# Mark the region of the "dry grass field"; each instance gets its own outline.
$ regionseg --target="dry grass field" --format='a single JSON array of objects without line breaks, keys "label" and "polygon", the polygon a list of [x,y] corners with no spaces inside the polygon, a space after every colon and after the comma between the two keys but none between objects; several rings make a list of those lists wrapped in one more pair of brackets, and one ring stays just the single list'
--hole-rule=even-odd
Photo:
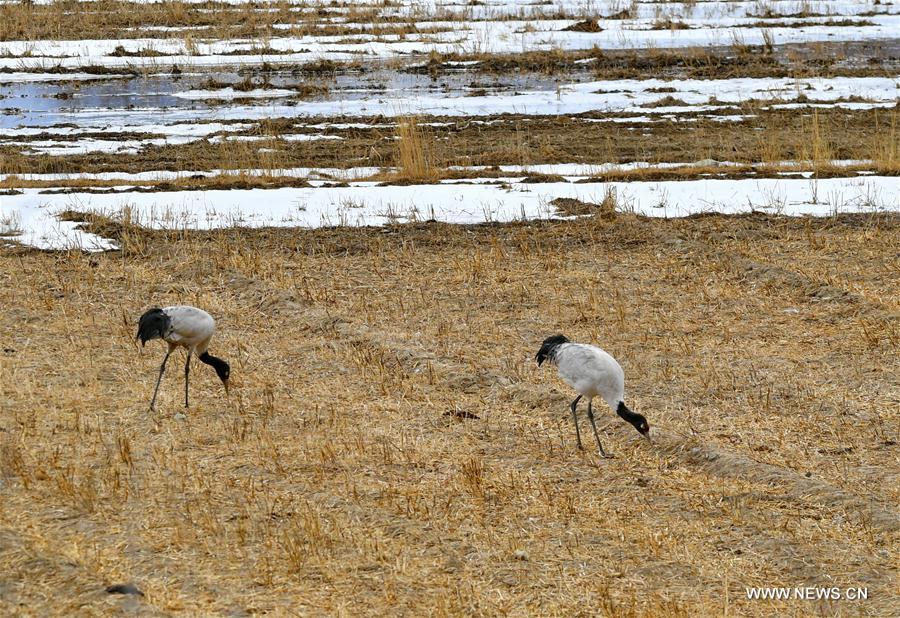
[{"label": "dry grass field", "polygon": [[[123,251],[91,255],[5,247],[0,254],[0,615],[196,615],[895,616],[900,614],[897,585],[900,388],[897,252],[900,220],[896,215],[853,215],[821,219],[703,216],[669,221],[620,216],[472,227],[431,224],[359,229],[236,229],[211,232],[156,232],[105,221],[93,223]],[[557,332],[600,344],[623,362],[629,404],[651,421],[652,444],[605,409],[599,418],[611,461],[576,450],[567,387],[532,359],[543,337]],[[135,345],[136,319],[151,304],[195,303],[214,313],[220,328],[210,351],[231,361],[234,387],[227,399],[210,368],[195,364],[191,408],[182,419],[180,355],[169,364],[156,414],[147,408],[164,345]],[[866,601],[748,601],[746,586],[867,587]],[[106,594],[106,586],[132,582],[144,596]]]},{"label": "dry grass field", "polygon": [[[724,616],[900,616],[900,355],[900,210],[897,193],[900,60],[897,1],[718,2],[472,0],[450,4],[391,0],[164,1],[0,1],[0,616],[605,616],[610,618]],[[608,460],[598,457],[581,407],[586,451],[578,451],[568,405],[575,394],[534,356],[545,337],[558,333],[608,349],[625,368],[627,402],[652,425],[649,443],[602,404],[597,409]],[[183,353],[172,355],[155,411],[147,410],[165,345],[135,342],[138,318],[147,308],[192,304],[212,312],[219,326],[210,351],[232,363],[230,394],[207,365],[193,363],[190,409],[183,409]],[[828,589],[827,599],[750,600],[753,587]],[[97,235],[78,252],[73,221]],[[859,587],[866,599],[829,598]]]}]

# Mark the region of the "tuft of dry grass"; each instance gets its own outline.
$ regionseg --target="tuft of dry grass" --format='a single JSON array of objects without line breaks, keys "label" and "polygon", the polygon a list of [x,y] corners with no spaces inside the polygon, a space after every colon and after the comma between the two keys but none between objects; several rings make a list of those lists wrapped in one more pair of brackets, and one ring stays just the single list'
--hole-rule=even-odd
[{"label": "tuft of dry grass", "polygon": [[397,148],[396,157],[397,176],[401,179],[411,181],[423,181],[432,180],[437,177],[436,156],[436,150],[435,143],[426,127],[421,126],[415,117],[410,116],[398,119],[396,129]]},{"label": "tuft of dry grass", "polygon": [[[145,231],[126,220],[89,223],[127,243],[128,251],[96,255],[0,248],[0,488],[0,614],[103,613],[248,614],[573,615],[585,612],[619,616],[898,614],[892,548],[897,546],[898,345],[895,246],[900,223],[896,215],[857,215],[818,220],[708,216],[663,222],[621,213],[616,218],[464,227],[429,224],[374,229]],[[613,462],[575,449],[567,386],[532,362],[537,344],[554,331],[600,344],[622,361],[630,405],[647,416],[654,431],[651,445],[609,411],[596,410]],[[163,346],[134,344],[135,319],[149,305],[183,302],[205,306],[219,321],[211,350],[232,362],[234,386],[230,399],[205,366],[192,371],[193,407],[179,420],[182,373],[176,356],[163,382],[157,415],[146,410]],[[868,601],[748,601],[746,586],[868,586]],[[108,585],[133,581],[145,596],[129,600],[103,592]]]},{"label": "tuft of dry grass", "polygon": [[651,24],[650,29],[655,30],[669,30],[673,31],[678,30],[686,30],[691,29],[691,26],[681,21],[670,18],[666,18],[664,19],[658,19]]},{"label": "tuft of dry grass", "polygon": [[875,119],[875,129],[872,141],[872,149],[871,158],[874,162],[877,170],[883,173],[896,173],[900,165],[900,159],[898,159],[898,142],[900,138],[897,132],[897,122],[898,112],[894,110],[890,112],[890,118],[887,123],[877,115]]}]

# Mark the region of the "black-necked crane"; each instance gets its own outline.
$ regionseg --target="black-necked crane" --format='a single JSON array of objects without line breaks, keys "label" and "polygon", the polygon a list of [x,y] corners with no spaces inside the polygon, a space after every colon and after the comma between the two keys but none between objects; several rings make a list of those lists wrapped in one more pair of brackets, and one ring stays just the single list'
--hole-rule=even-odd
[{"label": "black-necked crane", "polygon": [[169,355],[178,347],[184,347],[188,353],[185,368],[185,407],[188,408],[188,386],[191,356],[196,353],[200,361],[213,367],[228,393],[229,385],[230,367],[227,362],[208,353],[209,343],[215,331],[215,322],[211,315],[204,310],[191,306],[172,306],[163,308],[153,308],[145,312],[139,320],[137,337],[141,340],[142,346],[148,341],[158,338],[163,339],[169,346],[159,370],[159,374],[149,409],[154,410],[156,397]]},{"label": "black-necked crane", "polygon": [[592,408],[592,398],[599,396],[622,418],[635,427],[638,432],[649,439],[649,426],[645,417],[630,410],[624,403],[624,372],[618,362],[609,354],[600,348],[592,345],[572,342],[562,334],[546,338],[536,356],[538,367],[546,360],[557,366],[560,377],[579,394],[570,405],[575,425],[578,449],[583,449],[578,422],[576,407],[582,397],[586,397],[588,402],[587,412],[601,455],[607,457],[599,438]]}]

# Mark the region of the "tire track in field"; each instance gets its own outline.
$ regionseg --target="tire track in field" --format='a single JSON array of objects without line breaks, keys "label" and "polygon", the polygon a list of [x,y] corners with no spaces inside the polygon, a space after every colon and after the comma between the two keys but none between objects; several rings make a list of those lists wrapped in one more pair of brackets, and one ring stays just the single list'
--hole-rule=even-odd
[{"label": "tire track in field", "polygon": [[[261,281],[249,278],[236,271],[226,276],[227,285],[234,292],[247,296],[262,310],[276,314],[287,315],[306,324],[308,329],[315,332],[326,332],[348,343],[359,342],[387,349],[413,372],[430,366],[446,384],[459,389],[481,388],[531,406],[565,406],[569,403],[564,396],[547,392],[527,383],[514,383],[507,377],[488,370],[482,370],[473,375],[470,368],[410,344],[410,339],[396,336],[352,321],[342,316],[305,303],[297,302],[291,293],[273,288]],[[652,434],[655,447],[685,465],[716,477],[732,479],[754,479],[769,483],[784,483],[793,497],[799,500],[815,500],[839,506],[862,523],[876,527],[882,533],[892,535],[900,531],[900,518],[894,509],[873,499],[864,497],[817,479],[807,477],[793,470],[756,461],[745,455],[725,450],[714,444],[656,428]]]}]

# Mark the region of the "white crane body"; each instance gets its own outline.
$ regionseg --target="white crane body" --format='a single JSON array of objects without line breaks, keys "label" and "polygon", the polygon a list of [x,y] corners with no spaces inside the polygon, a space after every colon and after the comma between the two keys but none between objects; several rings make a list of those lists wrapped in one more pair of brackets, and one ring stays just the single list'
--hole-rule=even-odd
[{"label": "white crane body", "polygon": [[576,343],[566,343],[561,345],[556,356],[556,363],[560,377],[578,393],[589,398],[600,396],[615,411],[619,402],[624,400],[624,372],[619,364],[613,357],[603,350],[594,346]]}]

